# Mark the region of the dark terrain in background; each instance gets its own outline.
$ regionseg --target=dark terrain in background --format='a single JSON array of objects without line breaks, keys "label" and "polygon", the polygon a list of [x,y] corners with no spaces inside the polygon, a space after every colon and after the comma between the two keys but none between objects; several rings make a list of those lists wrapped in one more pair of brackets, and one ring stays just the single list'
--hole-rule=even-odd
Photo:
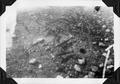
[{"label": "dark terrain in background", "polygon": [[[90,78],[101,78],[102,76],[103,65],[105,61],[105,57],[106,53],[105,49],[114,43],[113,19],[113,15],[112,11],[108,11],[108,9],[103,7],[98,11],[94,10],[91,6],[91,8],[87,7],[51,7],[47,8],[39,8],[33,11],[32,10],[30,11],[18,12],[17,19],[17,24],[15,30],[15,37],[13,37],[13,45],[11,49],[7,50],[7,72],[10,76],[19,78],[24,77],[29,78],[33,77],[48,78],[55,78],[61,76],[65,78],[81,78],[85,77]],[[104,77],[108,77],[111,76],[112,72],[114,71],[114,53],[113,48],[111,48],[109,57],[106,70],[106,76]]]}]

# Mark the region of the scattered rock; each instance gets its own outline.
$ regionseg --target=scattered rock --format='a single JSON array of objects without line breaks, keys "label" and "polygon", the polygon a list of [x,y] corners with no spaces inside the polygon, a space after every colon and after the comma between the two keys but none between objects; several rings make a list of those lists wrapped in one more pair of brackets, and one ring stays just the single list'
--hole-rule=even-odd
[{"label": "scattered rock", "polygon": [[74,67],[75,70],[80,72],[81,70],[82,69],[78,66],[80,65],[75,64]]},{"label": "scattered rock", "polygon": [[60,75],[57,75],[56,78],[64,78]]},{"label": "scattered rock", "polygon": [[102,28],[106,28],[106,25],[103,25]]},{"label": "scattered rock", "polygon": [[42,65],[40,64],[39,63],[38,68],[42,68]]},{"label": "scattered rock", "polygon": [[107,29],[104,31],[109,32],[110,32],[110,29]]},{"label": "scattered rock", "polygon": [[98,68],[97,66],[91,66],[92,71],[95,72],[99,69]]},{"label": "scattered rock", "polygon": [[110,39],[106,38],[103,40],[107,41]]},{"label": "scattered rock", "polygon": [[81,23],[78,23],[77,26],[80,27],[81,25]]},{"label": "scattered rock", "polygon": [[100,10],[100,6],[95,6],[95,8],[94,9],[98,12]]},{"label": "scattered rock", "polygon": [[29,63],[30,64],[37,67],[39,66],[39,62],[34,58],[30,60]]},{"label": "scattered rock", "polygon": [[89,78],[93,78],[95,74],[94,72],[89,72],[88,75]]},{"label": "scattered rock", "polygon": [[50,54],[53,59],[54,57],[56,56],[52,54],[52,53]]},{"label": "scattered rock", "polygon": [[78,63],[81,64],[85,64],[85,58],[81,58],[83,59],[78,59]]},{"label": "scattered rock", "polygon": [[28,62],[31,64],[35,63],[37,61],[35,60],[37,59],[33,58]]},{"label": "scattered rock", "polygon": [[107,53],[103,53],[102,55],[106,57]]},{"label": "scattered rock", "polygon": [[103,21],[98,20],[97,21],[99,24]]},{"label": "scattered rock", "polygon": [[51,49],[50,46],[48,46],[44,49],[47,51],[49,51]]},{"label": "scattered rock", "polygon": [[98,42],[92,42],[92,44],[96,44]]},{"label": "scattered rock", "polygon": [[90,76],[86,75],[82,78],[90,78],[88,77]]},{"label": "scattered rock", "polygon": [[99,42],[99,46],[105,46],[105,44],[101,42]]},{"label": "scattered rock", "polygon": [[111,59],[110,58],[107,62],[108,65],[112,64],[113,60]]},{"label": "scattered rock", "polygon": [[64,77],[67,78],[69,78],[69,76]]},{"label": "scattered rock", "polygon": [[104,66],[104,64],[102,63],[100,64],[99,65],[100,68]]},{"label": "scattered rock", "polygon": [[107,65],[107,69],[110,69],[114,67],[113,65],[109,65],[108,67]]}]

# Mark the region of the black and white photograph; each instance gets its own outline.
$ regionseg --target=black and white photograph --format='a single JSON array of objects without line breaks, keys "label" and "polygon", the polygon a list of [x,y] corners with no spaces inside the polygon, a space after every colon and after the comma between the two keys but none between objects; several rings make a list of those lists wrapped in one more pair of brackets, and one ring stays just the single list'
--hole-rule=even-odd
[{"label": "black and white photograph", "polygon": [[112,77],[115,72],[120,65],[120,37],[120,29],[119,18],[115,15],[113,7],[109,7],[100,0],[84,0],[86,1],[80,0],[18,0],[10,6],[6,6],[6,10],[4,14],[0,18],[0,67],[5,71],[7,78],[11,78],[19,84],[62,84],[66,83],[73,84],[102,84],[106,80]]},{"label": "black and white photograph", "polygon": [[[111,8],[99,6],[62,6],[49,6],[45,7],[38,7],[32,10],[23,10],[17,11],[16,19],[16,23],[11,43],[7,42],[9,47],[6,48],[6,70],[7,74],[14,78],[107,78],[111,76],[114,71],[114,47],[113,49],[114,41],[114,28],[113,30],[114,23],[114,19],[113,12]],[[8,25],[5,32],[10,33],[10,29]],[[5,39],[9,40],[9,37]]]}]

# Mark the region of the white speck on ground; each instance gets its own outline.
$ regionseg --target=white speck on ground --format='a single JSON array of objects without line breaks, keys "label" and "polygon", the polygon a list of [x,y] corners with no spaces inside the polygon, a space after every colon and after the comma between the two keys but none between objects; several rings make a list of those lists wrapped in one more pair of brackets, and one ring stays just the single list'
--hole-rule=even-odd
[{"label": "white speck on ground", "polygon": [[38,68],[42,68],[42,66],[43,65],[39,64]]},{"label": "white speck on ground", "polygon": [[106,53],[101,54],[104,56],[105,56],[108,54]]},{"label": "white speck on ground", "polygon": [[69,76],[64,77],[67,78],[69,78]]},{"label": "white speck on ground", "polygon": [[113,65],[109,65],[108,67],[107,65],[107,69],[113,68],[114,66]]},{"label": "white speck on ground", "polygon": [[85,59],[84,58],[82,59],[78,59],[79,64],[84,64],[85,63]]},{"label": "white speck on ground", "polygon": [[93,78],[95,74],[94,72],[89,72],[88,75],[89,78]]},{"label": "white speck on ground", "polygon": [[55,57],[52,53],[51,56],[53,59]]},{"label": "white speck on ground", "polygon": [[103,25],[102,28],[106,28],[106,25]]},{"label": "white speck on ground", "polygon": [[81,68],[76,64],[75,63],[74,68],[76,71],[81,71]]},{"label": "white speck on ground", "polygon": [[33,58],[28,62],[31,64],[36,62],[36,60],[37,59]]},{"label": "white speck on ground", "polygon": [[103,40],[107,41],[110,39],[106,38]]},{"label": "white speck on ground", "polygon": [[110,29],[106,29],[106,32],[110,32]]},{"label": "white speck on ground", "polygon": [[92,42],[92,44],[96,44],[96,42]]},{"label": "white speck on ground", "polygon": [[99,66],[99,67],[103,67],[104,65],[102,62]]},{"label": "white speck on ground", "polygon": [[105,46],[105,44],[101,42],[99,42],[99,46]]},{"label": "white speck on ground", "polygon": [[89,76],[87,75],[85,75],[84,78],[89,78]]},{"label": "white speck on ground", "polygon": [[60,75],[57,75],[56,79],[57,78],[64,78]]}]

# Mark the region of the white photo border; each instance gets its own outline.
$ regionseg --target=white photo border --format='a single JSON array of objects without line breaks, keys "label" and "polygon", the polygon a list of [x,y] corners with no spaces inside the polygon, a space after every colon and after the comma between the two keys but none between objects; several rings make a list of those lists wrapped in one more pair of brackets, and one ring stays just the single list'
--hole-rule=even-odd
[{"label": "white photo border", "polygon": [[[9,27],[14,27],[16,23],[15,24],[16,18],[17,10],[23,9],[25,8],[26,10],[30,8],[33,8],[41,6],[41,7],[52,6],[103,6],[107,7],[102,1],[98,0],[94,1],[96,0],[84,0],[86,1],[80,0],[20,0],[16,1],[12,6],[6,8],[6,12],[0,17],[0,67],[2,67],[6,72],[6,29],[7,21],[10,22],[11,26]],[[17,84],[34,84],[32,83],[37,84],[49,84],[47,83],[52,84],[59,84],[63,83],[64,84],[64,83],[75,84],[73,83],[78,84],[82,83],[87,84],[99,84],[103,83],[106,79],[101,78],[97,79],[99,78],[87,78],[71,79],[61,79],[55,78],[57,79],[53,78],[12,78],[17,82],[19,83]],[[119,36],[120,38],[120,32],[119,34],[120,28],[119,29],[120,25],[120,20],[114,13],[114,49],[115,70],[119,67],[120,67],[120,40]]]}]

